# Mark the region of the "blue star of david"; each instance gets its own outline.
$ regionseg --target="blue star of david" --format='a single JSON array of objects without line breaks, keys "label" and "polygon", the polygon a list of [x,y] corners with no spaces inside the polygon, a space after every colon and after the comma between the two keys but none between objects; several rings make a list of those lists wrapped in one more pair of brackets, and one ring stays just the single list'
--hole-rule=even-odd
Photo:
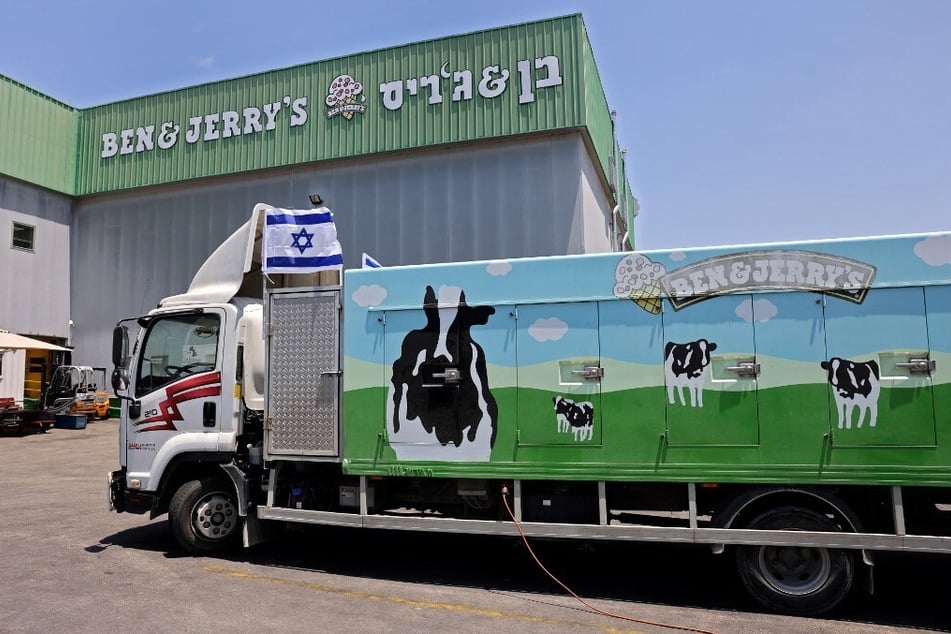
[{"label": "blue star of david", "polygon": [[[306,227],[300,229],[300,233],[291,233],[291,236],[294,238],[291,247],[299,249],[300,253],[303,254],[306,249],[313,248],[312,239],[315,234],[311,233],[308,233]],[[302,239],[307,241],[301,244]]]}]

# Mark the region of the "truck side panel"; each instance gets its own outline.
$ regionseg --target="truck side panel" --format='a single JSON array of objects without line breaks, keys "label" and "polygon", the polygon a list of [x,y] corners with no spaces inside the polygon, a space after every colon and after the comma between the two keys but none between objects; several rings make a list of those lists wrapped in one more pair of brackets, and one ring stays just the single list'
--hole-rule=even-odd
[{"label": "truck side panel", "polygon": [[413,475],[438,477],[790,483],[879,483],[949,485],[951,449],[941,441],[951,430],[951,319],[947,236],[906,236],[880,239],[642,254],[614,254],[347,271],[342,298],[345,309],[343,435],[345,472],[357,475]]}]

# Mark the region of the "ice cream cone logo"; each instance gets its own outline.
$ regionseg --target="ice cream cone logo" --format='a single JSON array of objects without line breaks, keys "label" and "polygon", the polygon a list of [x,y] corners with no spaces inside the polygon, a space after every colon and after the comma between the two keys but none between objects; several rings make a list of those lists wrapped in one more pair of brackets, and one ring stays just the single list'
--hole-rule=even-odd
[{"label": "ice cream cone logo", "polygon": [[653,314],[659,314],[662,306],[662,291],[660,280],[666,273],[666,269],[662,264],[652,261],[646,255],[632,253],[625,256],[617,265],[615,274],[616,278],[613,292],[616,297],[629,298],[642,308]]},{"label": "ice cream cone logo", "polygon": [[350,120],[357,113],[363,114],[366,110],[365,98],[362,84],[349,75],[343,74],[333,79],[329,87],[325,102],[328,108],[327,115],[328,119],[341,114],[345,119]]}]

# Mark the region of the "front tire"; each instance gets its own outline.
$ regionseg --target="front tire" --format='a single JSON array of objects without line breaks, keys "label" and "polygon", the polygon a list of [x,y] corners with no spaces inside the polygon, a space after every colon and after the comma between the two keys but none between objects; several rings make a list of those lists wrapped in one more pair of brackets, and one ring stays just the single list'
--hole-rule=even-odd
[{"label": "front tire", "polygon": [[184,482],[175,493],[171,501],[168,512],[170,528],[176,540],[185,550],[194,555],[204,555],[222,553],[236,546],[240,534],[241,520],[238,513],[235,493],[232,488],[217,478],[200,479]]},{"label": "front tire", "polygon": [[[738,547],[736,557],[737,569],[742,583],[755,600],[772,611],[796,615],[818,615],[833,609],[848,595],[853,583],[855,572],[855,555],[850,550],[819,547],[759,545]],[[833,532],[842,530],[836,523],[823,514],[802,507],[782,507],[763,513],[749,523],[749,528],[759,530],[791,530]]]}]

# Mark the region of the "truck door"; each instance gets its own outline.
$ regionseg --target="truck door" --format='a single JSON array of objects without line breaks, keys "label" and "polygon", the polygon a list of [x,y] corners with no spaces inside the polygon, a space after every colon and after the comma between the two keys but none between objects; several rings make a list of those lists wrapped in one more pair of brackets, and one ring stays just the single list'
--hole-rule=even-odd
[{"label": "truck door", "polygon": [[935,443],[935,414],[932,385],[933,371],[925,306],[925,290],[921,287],[871,289],[861,304],[830,297],[824,298],[828,357],[823,365],[832,404],[831,421],[833,446],[916,446],[933,447]]},{"label": "truck door", "polygon": [[164,443],[173,437],[191,433],[188,443],[196,451],[216,451],[221,407],[221,332],[225,315],[219,310],[166,315],[150,320],[142,340],[142,349],[133,380],[134,397],[139,404],[139,417],[128,416],[125,447],[129,476],[146,480],[151,473],[153,461]]},{"label": "truck door", "polygon": [[604,435],[605,455],[614,455],[616,460],[650,459],[658,446],[653,443],[644,443],[644,439],[658,439],[666,434],[666,392],[664,386],[664,370],[661,363],[665,345],[660,314],[644,309],[633,300],[619,301],[599,301],[599,320],[601,341],[603,352],[602,364],[605,375],[601,382],[603,422],[607,428]]},{"label": "truck door", "polygon": [[933,384],[943,386],[933,391],[934,405],[936,417],[941,416],[945,427],[951,415],[951,369],[951,332],[951,285],[925,287],[925,300],[927,308],[927,317],[929,340],[932,353],[932,360],[935,364],[931,374]]},{"label": "truck door", "polygon": [[508,444],[515,433],[508,387],[515,382],[511,368],[515,365],[514,308],[510,306],[469,304],[462,288],[446,285],[426,288],[422,308],[388,310],[383,313],[386,399],[385,429],[387,442],[398,460],[488,462],[494,448]]},{"label": "truck door", "polygon": [[759,429],[757,413],[757,385],[758,369],[754,345],[753,312],[756,307],[750,295],[730,295],[707,299],[677,311],[665,302],[662,310],[664,341],[664,366],[667,403],[667,442],[671,445],[732,446],[750,446],[759,444]]},{"label": "truck door", "polygon": [[267,455],[278,455],[286,458],[305,457],[335,460],[340,455],[339,411],[341,370],[339,348],[339,322],[340,308],[339,291],[290,291],[273,291],[268,297],[269,333],[267,349],[268,363],[265,446]]},{"label": "truck door", "polygon": [[602,442],[601,382],[604,374],[600,356],[598,304],[594,302],[518,305],[516,335],[517,357],[517,390],[518,444],[522,446],[543,445],[600,446]]},{"label": "truck door", "polygon": [[760,371],[757,381],[757,395],[762,445],[777,448],[789,463],[800,463],[816,459],[816,451],[823,445],[829,414],[829,385],[823,380],[821,364],[826,358],[826,337],[822,296],[813,292],[784,291],[754,295],[753,310],[756,353]]}]

